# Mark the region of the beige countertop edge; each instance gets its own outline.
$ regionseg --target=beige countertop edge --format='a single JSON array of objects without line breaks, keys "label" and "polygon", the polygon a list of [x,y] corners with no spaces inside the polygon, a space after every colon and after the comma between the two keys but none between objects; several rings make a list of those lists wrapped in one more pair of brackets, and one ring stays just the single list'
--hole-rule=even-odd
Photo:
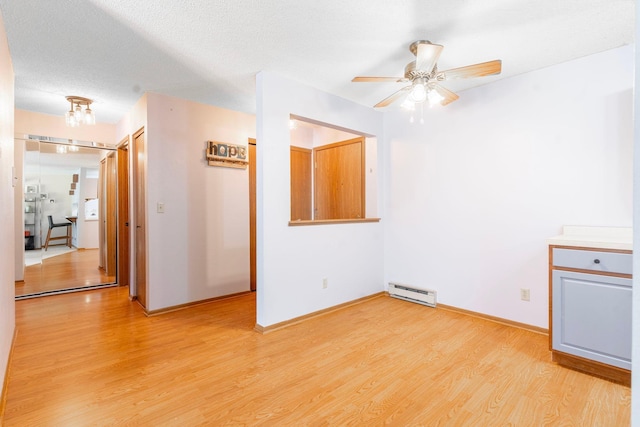
[{"label": "beige countertop edge", "polygon": [[563,246],[580,247],[608,249],[629,250],[633,250],[633,244],[631,240],[632,239],[616,237],[608,238],[604,236],[575,236],[561,235],[546,240],[548,245]]}]

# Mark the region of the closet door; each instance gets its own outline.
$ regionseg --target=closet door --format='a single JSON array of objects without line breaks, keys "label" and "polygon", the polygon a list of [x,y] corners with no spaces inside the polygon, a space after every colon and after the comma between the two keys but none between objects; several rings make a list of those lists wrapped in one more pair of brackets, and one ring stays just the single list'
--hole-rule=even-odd
[{"label": "closet door", "polygon": [[117,190],[118,194],[117,198],[118,212],[117,231],[118,229],[117,246],[117,283],[122,286],[129,286],[130,282],[129,276],[130,272],[129,249],[130,245],[129,222],[129,154],[129,142],[127,137],[118,147],[117,156]]},{"label": "closet door", "polygon": [[134,200],[135,234],[135,274],[136,296],[141,305],[146,309],[148,305],[146,261],[146,146],[145,142],[144,129],[140,129],[133,137],[134,153],[134,180],[135,196]]},{"label": "closet door", "polygon": [[365,218],[365,195],[364,158],[365,140],[363,137],[313,148],[315,161],[314,176],[314,219],[318,220],[333,219],[350,219]]},{"label": "closet door", "polygon": [[290,181],[291,201],[291,221],[302,220],[312,220],[312,168],[312,150],[294,146],[290,146],[290,163],[291,177]]},{"label": "closet door", "polygon": [[249,226],[250,232],[250,291],[256,291],[257,287],[257,268],[256,259],[257,255],[256,230],[256,140],[249,137],[249,192],[250,222]]},{"label": "closet door", "polygon": [[117,212],[116,207],[117,181],[116,158],[115,152],[111,152],[106,159],[106,166],[105,186],[104,190],[105,196],[105,237],[106,249],[105,254],[106,268],[105,268],[107,275],[116,277],[116,265],[117,253],[116,249],[117,235]]},{"label": "closet door", "polygon": [[99,169],[98,188],[98,199],[99,207],[98,205],[99,214],[98,212],[99,234],[99,268],[106,272],[106,237],[105,227],[106,229],[106,214],[105,191],[105,178],[107,169],[106,164],[106,158],[101,160]]}]

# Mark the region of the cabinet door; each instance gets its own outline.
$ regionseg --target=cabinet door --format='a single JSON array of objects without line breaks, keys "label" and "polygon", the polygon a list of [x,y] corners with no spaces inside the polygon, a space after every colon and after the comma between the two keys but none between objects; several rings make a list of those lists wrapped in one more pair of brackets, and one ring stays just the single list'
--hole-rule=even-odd
[{"label": "cabinet door", "polygon": [[630,279],[556,270],[554,270],[552,280],[553,296],[553,349],[566,353],[626,369],[631,369],[632,282]]},{"label": "cabinet door", "polygon": [[291,201],[291,221],[302,220],[312,220],[312,150],[299,147],[290,146],[290,179]]},{"label": "cabinet door", "polygon": [[365,218],[365,166],[364,162],[365,138],[362,137],[314,148],[314,208],[315,212],[314,219],[318,220],[329,219],[346,219]]}]

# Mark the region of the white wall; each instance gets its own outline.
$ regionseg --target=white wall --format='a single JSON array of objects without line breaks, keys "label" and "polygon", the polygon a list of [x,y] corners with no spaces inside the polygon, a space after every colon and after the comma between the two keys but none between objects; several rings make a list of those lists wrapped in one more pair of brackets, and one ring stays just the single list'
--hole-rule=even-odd
[{"label": "white wall", "polygon": [[[640,291],[640,274],[634,273],[633,277],[632,332],[632,372],[640,372]],[[640,92],[636,89],[634,93],[634,128],[633,177],[635,183],[640,183]],[[640,185],[635,184],[633,191],[634,208],[633,221],[634,225],[633,236],[633,248],[640,248]],[[640,375],[632,375],[632,389],[637,391],[632,393],[632,416],[631,425],[635,427],[640,426],[640,380]],[[640,62],[640,49],[636,49],[634,58],[635,70],[634,80],[636,88],[640,88],[640,71],[637,66]],[[636,1],[635,41],[640,40],[640,1]],[[635,250],[633,254],[633,272],[640,272],[640,250]]]},{"label": "white wall", "polygon": [[314,135],[316,131],[316,125],[306,125],[302,126],[298,124],[296,127],[290,130],[290,137],[291,145],[293,146],[305,148],[311,150],[314,146]]},{"label": "white wall", "polygon": [[360,135],[355,134],[348,132],[342,131],[338,129],[331,128],[323,126],[316,126],[314,129],[313,142],[313,146],[316,147],[348,140],[359,137]]},{"label": "white wall", "polygon": [[[378,292],[383,291],[383,223],[369,223],[288,227],[290,212],[289,115],[293,114],[369,135],[382,135],[382,114],[371,109],[290,81],[270,73],[260,72],[257,77],[257,209],[258,213],[257,236],[257,272],[258,278],[257,323],[264,327]],[[322,278],[328,278],[328,289],[322,289]]]},{"label": "white wall", "polygon": [[[385,117],[386,158],[386,282],[395,281],[437,290],[440,303],[541,327],[548,328],[548,254],[544,239],[560,234],[562,225],[631,226],[632,210],[632,131],[633,49],[627,46],[462,92],[459,100],[446,107],[425,111],[425,125],[408,124],[408,116],[402,112],[390,112]],[[520,287],[531,289],[531,302],[520,301]]]},{"label": "white wall", "polygon": [[378,167],[379,163],[378,148],[379,150],[378,138],[372,138],[370,137],[365,139],[365,189],[366,193],[365,208],[365,217],[370,218],[379,217],[382,208],[378,209],[378,197],[379,189],[382,188],[379,184],[382,178],[382,174],[378,172],[383,170]]},{"label": "white wall", "polygon": [[14,190],[12,186],[13,175],[12,171],[14,147],[14,74],[8,46],[4,24],[0,12],[0,218],[4,219],[0,223],[0,268],[0,384],[4,384],[9,356],[15,328],[15,321],[14,248],[20,240],[24,246],[24,238],[22,233],[15,233],[16,225],[14,221]]},{"label": "white wall", "polygon": [[76,247],[86,249],[94,248],[99,248],[99,219],[88,219],[85,213],[86,199],[97,199],[98,195],[98,179],[86,176],[89,174],[94,175],[96,171],[85,168],[81,168],[79,172],[79,181],[76,193],[79,193],[78,202],[78,208],[76,224]]},{"label": "white wall", "polygon": [[[255,120],[254,116],[157,94],[148,93],[146,97],[147,121],[146,133],[147,151],[147,170],[148,310],[154,310],[249,290],[249,219],[248,170],[208,166],[204,158],[207,139],[248,146],[248,138],[255,136]],[[132,134],[138,127],[129,125],[121,128]],[[164,203],[165,213],[157,213],[157,203]],[[126,135],[119,134],[119,140]]]},{"label": "white wall", "polygon": [[360,135],[329,127],[322,124],[312,123],[304,123],[296,121],[296,126],[290,130],[290,137],[291,145],[311,149],[329,144],[343,141],[359,137]]},{"label": "white wall", "polygon": [[[64,114],[65,110],[61,111],[60,116],[15,109],[15,133],[22,137],[27,134],[58,138],[79,140],[84,141],[93,141],[108,144],[114,144],[116,127],[112,124],[104,123],[99,122],[92,126],[82,126],[75,128],[71,128],[66,126]],[[94,109],[99,118],[99,106],[95,106]],[[66,106],[69,103],[65,100]],[[61,99],[65,98],[61,95]]]}]

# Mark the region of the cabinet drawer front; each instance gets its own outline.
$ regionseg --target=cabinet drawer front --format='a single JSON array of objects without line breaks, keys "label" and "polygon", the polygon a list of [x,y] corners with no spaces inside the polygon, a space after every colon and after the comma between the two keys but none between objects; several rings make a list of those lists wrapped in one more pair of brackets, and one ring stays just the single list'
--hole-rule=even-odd
[{"label": "cabinet drawer front", "polygon": [[556,350],[625,369],[631,369],[632,315],[632,279],[556,270],[553,274],[553,321],[552,348]]},{"label": "cabinet drawer front", "polygon": [[606,272],[632,275],[632,254],[626,253],[605,252],[597,251],[553,248],[553,266],[589,270],[600,272]]}]

